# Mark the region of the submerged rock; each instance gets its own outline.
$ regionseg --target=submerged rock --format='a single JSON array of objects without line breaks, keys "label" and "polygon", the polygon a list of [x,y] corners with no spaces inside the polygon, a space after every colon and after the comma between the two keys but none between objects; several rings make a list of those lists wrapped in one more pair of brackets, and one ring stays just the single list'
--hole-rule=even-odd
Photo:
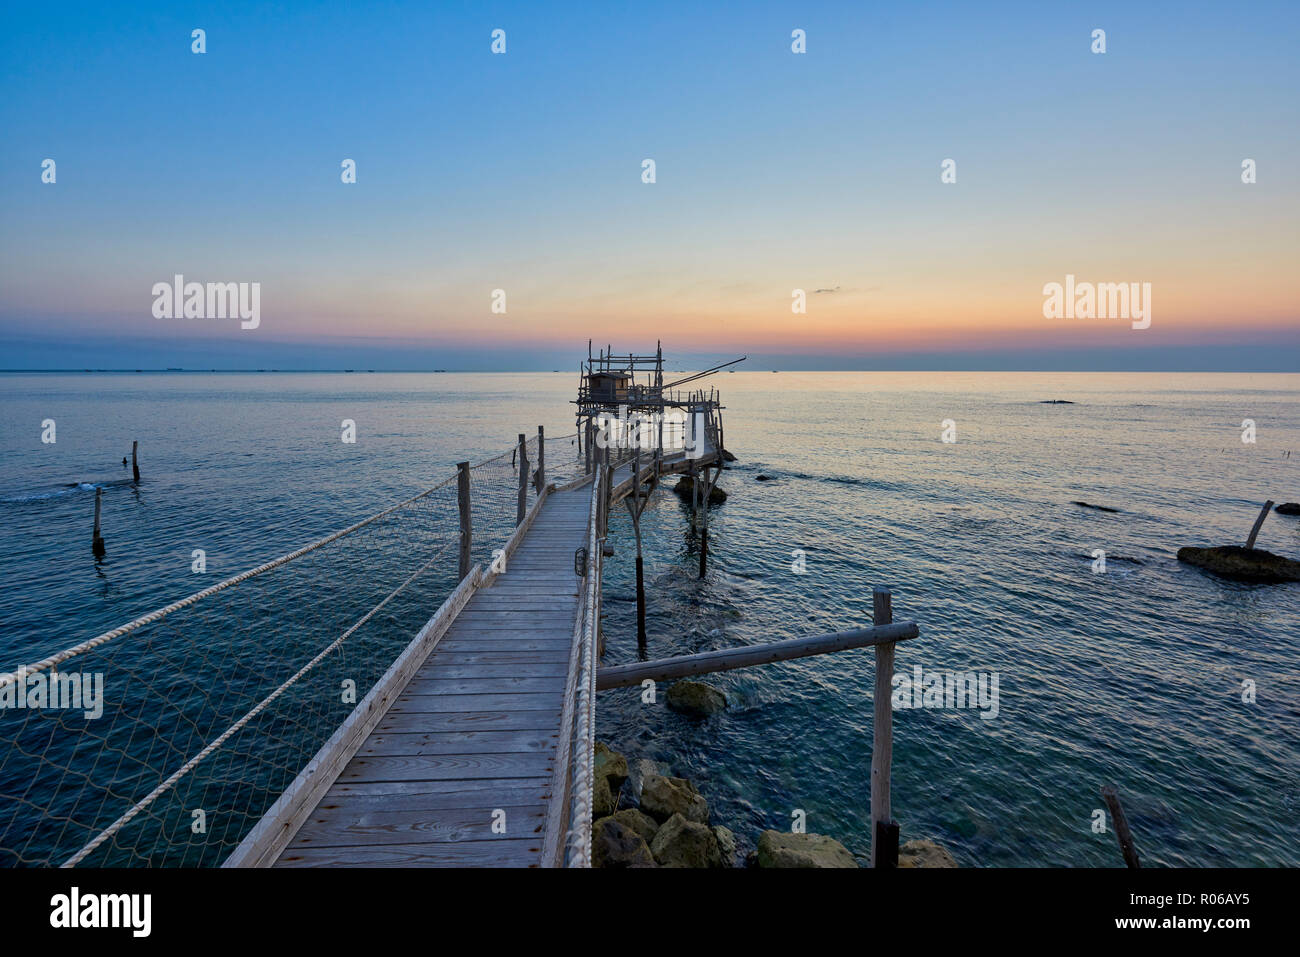
[{"label": "submerged rock", "polygon": [[655,867],[656,863],[649,846],[642,836],[613,817],[603,817],[592,824],[592,867],[604,868]]},{"label": "submerged rock", "polygon": [[1204,548],[1196,547],[1183,547],[1177,553],[1177,559],[1230,579],[1263,583],[1300,582],[1300,562],[1259,549],[1249,549],[1236,545]]},{"label": "submerged rock", "polygon": [[707,825],[709,814],[707,801],[689,780],[656,774],[646,775],[642,785],[640,803],[642,811],[659,821],[666,821],[675,814],[680,814],[689,821]]},{"label": "submerged rock", "polygon": [[1058,400],[1040,400],[1040,404],[1075,404],[1072,400],[1062,400],[1056,399]]},{"label": "submerged rock", "polygon": [[594,750],[594,773],[596,777],[603,777],[607,779],[610,790],[613,795],[617,795],[621,789],[624,782],[629,776],[628,762],[623,755],[612,750],[602,742],[596,742]]},{"label": "submerged rock", "polygon": [[736,456],[729,451],[725,449],[723,449],[721,454],[724,461],[729,462],[733,462],[737,461]]},{"label": "submerged rock", "polygon": [[1289,515],[1300,515],[1300,503],[1289,502],[1275,506],[1275,511],[1280,514]]},{"label": "submerged rock", "polygon": [[1117,513],[1121,510],[1115,508],[1092,504],[1082,501],[1077,501],[1077,500],[1070,503],[1081,507],[1088,508],[1104,512],[1113,513]]},{"label": "submerged rock", "polygon": [[673,683],[667,693],[666,700],[668,707],[681,713],[696,716],[709,716],[727,708],[727,698],[722,692],[704,683],[686,680]]},{"label": "submerged rock", "polygon": [[809,833],[800,834],[769,830],[763,832],[758,841],[756,861],[759,868],[857,868],[858,864],[852,854],[841,844],[828,836]]},{"label": "submerged rock", "polygon": [[674,814],[660,827],[649,847],[654,859],[660,866],[678,868],[719,868],[723,866],[722,856],[716,833],[705,824],[688,820],[680,814]]},{"label": "submerged rock", "polygon": [[[689,475],[683,475],[673,489],[678,496],[688,502],[693,501],[694,489],[694,479]],[[716,484],[710,492],[708,500],[708,504],[719,504],[727,500],[727,493]]]},{"label": "submerged rock", "polygon": [[712,829],[718,844],[722,860],[722,866],[729,868],[734,867],[738,846],[734,833],[724,826],[716,825]]},{"label": "submerged rock", "polygon": [[616,805],[614,793],[610,789],[608,779],[603,776],[596,776],[593,785],[592,808],[593,819],[601,818],[613,814]]},{"label": "submerged rock", "polygon": [[640,835],[648,844],[654,837],[659,828],[659,823],[639,809],[633,808],[625,808],[614,813],[610,819],[616,821]]},{"label": "submerged rock", "polygon": [[765,474],[760,474],[756,476],[756,481],[764,482],[773,480],[772,477]]},{"label": "submerged rock", "polygon": [[933,841],[923,839],[908,841],[899,847],[898,868],[955,868],[959,866],[950,852]]}]

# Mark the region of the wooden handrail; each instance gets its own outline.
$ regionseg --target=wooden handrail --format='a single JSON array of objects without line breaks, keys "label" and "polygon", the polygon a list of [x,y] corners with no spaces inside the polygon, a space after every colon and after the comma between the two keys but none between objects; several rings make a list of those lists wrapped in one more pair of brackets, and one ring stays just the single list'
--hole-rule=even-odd
[{"label": "wooden handrail", "polygon": [[690,655],[602,668],[597,673],[597,691],[634,685],[646,680],[665,680],[718,671],[730,670],[857,648],[896,642],[918,637],[920,627],[913,621],[904,621],[891,624],[741,647],[717,650]]}]

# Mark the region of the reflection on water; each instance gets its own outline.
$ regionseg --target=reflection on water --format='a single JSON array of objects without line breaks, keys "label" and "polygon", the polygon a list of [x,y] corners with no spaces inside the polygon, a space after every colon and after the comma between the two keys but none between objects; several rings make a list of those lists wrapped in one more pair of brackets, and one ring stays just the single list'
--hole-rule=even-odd
[{"label": "reflection on water", "polygon": [[[1300,685],[1294,662],[1300,638],[1300,586],[1247,586],[1222,582],[1174,561],[1178,546],[1242,541],[1263,499],[1300,500],[1299,376],[739,373],[723,378],[728,446],[740,458],[722,478],[730,499],[712,512],[710,574],[700,582],[685,506],[661,492],[644,515],[651,656],[663,656],[839,629],[869,621],[873,584],[892,586],[896,618],[916,618],[923,635],[899,647],[897,668],[999,673],[999,717],[983,721],[976,710],[896,711],[893,796],[903,838],[935,837],[967,864],[1119,865],[1113,837],[1090,832],[1103,782],[1120,786],[1144,863],[1207,865],[1300,864]],[[293,548],[443,478],[458,460],[484,458],[542,423],[551,436],[571,432],[572,375],[194,375],[0,376],[0,622],[5,669],[71,643]],[[700,723],[641,702],[633,688],[600,695],[599,736],[630,756],[659,759],[695,781],[743,845],[803,808],[810,830],[832,834],[862,856],[868,848],[872,654],[859,651],[712,676],[732,701],[728,712]],[[622,510],[613,519],[605,630],[610,664],[636,657],[630,522]],[[1300,519],[1270,515],[1258,544],[1279,553],[1300,556]],[[105,561],[94,562],[89,542],[95,485],[104,486]],[[143,484],[123,487],[120,459],[139,439]],[[200,582],[189,570],[191,550],[205,548],[209,574]],[[58,443],[40,444],[40,422],[57,419]],[[338,441],[343,418],[357,421],[357,445]],[[1240,442],[1244,418],[1257,422],[1258,442]],[[956,443],[940,441],[943,420],[956,423]],[[1107,551],[1107,573],[1093,573],[1095,549]],[[1243,681],[1255,682],[1257,702],[1242,703]],[[792,570],[794,549],[805,552],[805,574]],[[1109,513],[1073,505],[1076,499],[1117,509]]]}]

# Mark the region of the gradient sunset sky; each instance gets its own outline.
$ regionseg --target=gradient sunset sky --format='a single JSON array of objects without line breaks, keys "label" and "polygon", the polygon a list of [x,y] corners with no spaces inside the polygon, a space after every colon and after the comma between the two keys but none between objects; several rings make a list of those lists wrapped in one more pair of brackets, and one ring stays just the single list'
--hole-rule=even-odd
[{"label": "gradient sunset sky", "polygon": [[[751,356],[779,368],[1300,369],[1300,15],[1296,4],[773,4],[566,4],[517,3],[9,5],[0,42],[0,368],[574,368],[590,336],[626,351],[663,343],[673,357]],[[180,273],[188,280],[261,282],[261,325],[153,318],[151,287]],[[1069,274],[1083,281],[1152,283],[1153,325],[1138,332],[1123,320],[1044,319],[1042,287]],[[808,291],[807,315],[791,314],[792,289]],[[340,183],[342,159],[357,161],[357,184]],[[191,54],[191,29],[206,30],[207,53]],[[494,288],[507,291],[507,314],[489,312]],[[807,54],[791,53],[792,29],[807,31]],[[1244,158],[1257,161],[1258,183],[1240,182]],[[57,161],[57,184],[40,182],[44,158]],[[491,54],[491,31],[506,30],[507,53]],[[656,160],[657,183],[641,183],[642,159]],[[957,183],[940,183],[941,162],[956,160]],[[1106,30],[1107,53],[1090,52],[1095,28]]]}]

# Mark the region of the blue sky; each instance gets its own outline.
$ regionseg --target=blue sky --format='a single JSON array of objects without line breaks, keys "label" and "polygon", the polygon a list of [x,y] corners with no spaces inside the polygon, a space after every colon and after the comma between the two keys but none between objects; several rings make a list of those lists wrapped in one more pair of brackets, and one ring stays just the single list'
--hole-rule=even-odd
[{"label": "blue sky", "polygon": [[[906,4],[479,4],[251,5],[234,3],[10,8],[0,43],[0,204],[0,344],[5,368],[157,367],[567,367],[588,336],[617,340],[619,323],[679,354],[753,353],[808,367],[1166,368],[1300,368],[1296,158],[1300,138],[1297,6],[1280,4]],[[1050,326],[1039,312],[1042,285],[1070,272],[1099,280],[1152,281],[1160,304],[1150,336],[1138,338],[1112,326]],[[195,281],[260,281],[264,319],[257,330],[152,317],[150,287],[179,273]],[[836,288],[793,320],[791,289]],[[939,162],[957,158],[958,183],[939,185]],[[1259,183],[1239,183],[1242,157],[1258,161]],[[510,294],[505,317],[487,310],[493,288]],[[357,184],[340,184],[341,159],[357,161]],[[39,182],[44,157],[57,160],[57,184]],[[492,29],[506,29],[507,54],[491,55]],[[791,54],[790,31],[806,30],[808,53]],[[1091,30],[1106,29],[1107,53],[1089,52]],[[206,30],[207,53],[192,54],[190,31]],[[656,160],[657,183],[641,183],[641,160]]]}]

